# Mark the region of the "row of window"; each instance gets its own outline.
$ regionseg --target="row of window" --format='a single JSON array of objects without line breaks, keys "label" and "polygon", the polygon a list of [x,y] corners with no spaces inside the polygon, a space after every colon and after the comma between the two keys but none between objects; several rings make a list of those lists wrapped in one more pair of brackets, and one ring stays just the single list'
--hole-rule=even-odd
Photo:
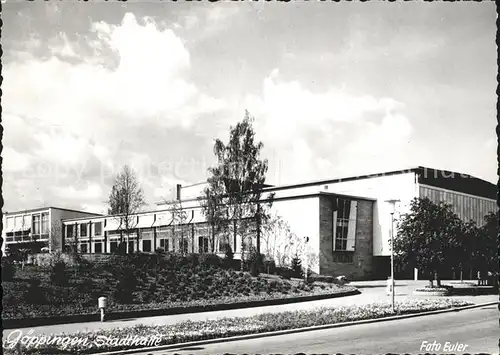
[{"label": "row of window", "polygon": [[88,235],[89,226],[94,229],[93,230],[93,235],[96,236],[101,236],[102,234],[102,222],[96,222],[92,223],[86,223],[75,225],[66,225],[66,237],[73,237],[75,236],[75,232],[77,232],[79,237],[87,237]]},{"label": "row of window", "polygon": [[[160,248],[166,251],[177,251],[185,253],[189,253],[189,241],[186,239],[178,241],[177,249],[175,248],[171,240],[163,238],[158,240]],[[86,242],[79,242],[79,251],[82,253],[101,253],[105,252],[103,242],[96,241],[92,243],[94,250],[90,251],[90,243]],[[198,238],[198,253],[209,253],[209,238],[202,236]],[[139,251],[146,252],[154,252],[152,240],[142,240],[142,249]],[[137,241],[129,241],[125,243],[127,253],[134,252],[137,245]],[[119,242],[117,241],[111,241],[109,244],[109,252],[113,253],[118,250]]]},{"label": "row of window", "polygon": [[34,235],[48,234],[50,229],[49,226],[49,213],[45,212],[46,213],[42,213],[30,215],[7,217],[6,220],[6,229],[9,233],[13,233],[23,231],[29,231]]}]

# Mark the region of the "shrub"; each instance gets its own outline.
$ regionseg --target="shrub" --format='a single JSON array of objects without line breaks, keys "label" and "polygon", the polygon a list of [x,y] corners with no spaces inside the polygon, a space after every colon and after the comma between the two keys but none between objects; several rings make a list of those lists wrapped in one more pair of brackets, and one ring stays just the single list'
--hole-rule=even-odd
[{"label": "shrub", "polygon": [[248,261],[250,274],[255,277],[259,275],[263,268],[265,258],[263,254],[259,254],[255,248],[252,248]]},{"label": "shrub", "polygon": [[118,281],[113,292],[113,297],[117,302],[122,303],[132,303],[133,299],[133,293],[136,288],[138,283],[133,267],[129,266],[120,270],[119,275]]},{"label": "shrub", "polygon": [[312,275],[307,277],[313,281],[329,283],[334,283],[334,278],[333,276],[319,275]]},{"label": "shrub", "polygon": [[15,267],[13,263],[11,262],[6,261],[2,261],[2,266],[1,264],[2,271],[1,269],[2,280],[5,281],[11,281],[14,279],[15,273]]},{"label": "shrub", "polygon": [[232,261],[234,260],[234,253],[229,243],[226,243],[224,247],[225,249],[225,255],[224,260],[227,264],[228,265],[232,265]]},{"label": "shrub", "polygon": [[58,260],[51,266],[50,273],[50,279],[53,284],[62,286],[66,284],[67,283],[66,270],[66,265],[62,260]]},{"label": "shrub", "polygon": [[277,267],[276,270],[276,274],[280,276],[285,279],[289,279],[291,278],[293,273],[291,269],[284,267]]},{"label": "shrub", "polygon": [[301,264],[301,260],[297,255],[293,257],[291,261],[292,277],[298,278],[302,278],[303,276],[302,266]]},{"label": "shrub", "polygon": [[40,280],[36,279],[32,280],[31,280],[30,284],[26,293],[24,296],[24,301],[28,304],[36,305],[40,305],[45,303],[45,295],[42,290],[40,286]]},{"label": "shrub", "polygon": [[215,254],[201,254],[199,258],[199,265],[205,268],[214,267],[220,268],[222,264],[222,261],[220,257]]},{"label": "shrub", "polygon": [[126,250],[126,243],[124,242],[120,242],[114,253],[114,254],[119,255],[127,255]]},{"label": "shrub", "polygon": [[276,265],[274,260],[265,260],[264,263],[264,272],[268,274],[274,274],[276,270]]}]

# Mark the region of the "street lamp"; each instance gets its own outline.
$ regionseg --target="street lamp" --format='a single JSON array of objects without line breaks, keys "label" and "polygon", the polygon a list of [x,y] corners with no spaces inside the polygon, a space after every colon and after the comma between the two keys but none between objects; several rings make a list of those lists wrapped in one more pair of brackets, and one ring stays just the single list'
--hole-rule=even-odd
[{"label": "street lamp", "polygon": [[395,291],[394,268],[394,215],[396,208],[396,203],[401,201],[400,200],[394,199],[392,200],[387,200],[386,202],[392,205],[391,220],[391,299],[392,311],[394,314],[395,310]]},{"label": "street lamp", "polygon": [[309,242],[309,238],[307,235],[305,238],[305,272],[305,281],[307,284],[308,278],[308,264],[309,260],[308,259],[308,252],[307,243]]}]

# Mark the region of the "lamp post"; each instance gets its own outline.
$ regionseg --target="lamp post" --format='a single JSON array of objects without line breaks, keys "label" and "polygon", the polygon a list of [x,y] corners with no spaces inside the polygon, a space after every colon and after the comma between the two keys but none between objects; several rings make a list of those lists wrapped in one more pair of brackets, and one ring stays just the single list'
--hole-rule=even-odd
[{"label": "lamp post", "polygon": [[307,244],[309,241],[309,237],[305,237],[305,271],[305,281],[307,284],[308,278],[308,261],[309,263],[308,256],[308,251]]},{"label": "lamp post", "polygon": [[392,205],[391,220],[391,299],[392,311],[394,314],[395,310],[395,290],[394,269],[394,215],[396,207],[396,203],[401,201],[399,200],[394,199],[392,200],[387,200],[386,202],[390,203]]}]

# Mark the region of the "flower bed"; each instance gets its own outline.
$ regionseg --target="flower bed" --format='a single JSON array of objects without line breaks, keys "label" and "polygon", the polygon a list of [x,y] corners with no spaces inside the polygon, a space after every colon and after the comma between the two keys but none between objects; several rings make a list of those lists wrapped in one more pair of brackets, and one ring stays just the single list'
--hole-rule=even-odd
[{"label": "flower bed", "polygon": [[447,286],[449,287],[431,287],[419,288],[415,289],[413,293],[416,295],[440,296],[445,296],[451,294],[453,287]]},{"label": "flower bed", "polygon": [[[133,348],[139,348],[147,346],[146,342],[138,342],[132,345],[125,345],[119,341],[127,337],[137,339],[147,339],[156,338],[154,346],[182,343],[210,339],[223,338],[240,335],[251,334],[339,323],[343,322],[387,317],[393,315],[390,303],[379,303],[360,306],[345,306],[333,308],[321,308],[310,310],[263,314],[244,318],[226,318],[214,320],[196,322],[188,321],[172,325],[152,326],[146,326],[140,325],[132,327],[71,334],[59,334],[60,338],[72,339],[76,341],[57,344],[46,337],[43,341],[39,338],[31,340],[32,346],[21,345],[22,354],[89,354],[108,351],[115,351]],[[472,303],[457,300],[447,299],[434,300],[427,299],[423,300],[409,300],[396,303],[396,314],[407,314],[465,306]],[[6,332],[4,340],[4,353],[12,355],[16,353],[13,348],[15,337]]]}]

